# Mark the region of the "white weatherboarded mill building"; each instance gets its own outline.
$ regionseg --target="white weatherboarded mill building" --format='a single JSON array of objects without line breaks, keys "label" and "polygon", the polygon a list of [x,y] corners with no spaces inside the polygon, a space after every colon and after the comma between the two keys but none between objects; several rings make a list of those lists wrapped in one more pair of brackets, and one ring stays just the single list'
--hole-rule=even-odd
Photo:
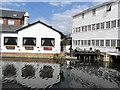
[{"label": "white weatherboarded mill building", "polygon": [[114,52],[116,51],[116,47],[119,47],[120,45],[120,1],[118,0],[114,1],[109,1],[96,6],[91,8],[89,8],[73,16],[72,37],[73,42],[72,45],[72,46],[74,50],[77,46],[78,47],[83,50],[86,49],[86,50],[90,50],[90,47],[93,50],[97,49],[103,52]]}]

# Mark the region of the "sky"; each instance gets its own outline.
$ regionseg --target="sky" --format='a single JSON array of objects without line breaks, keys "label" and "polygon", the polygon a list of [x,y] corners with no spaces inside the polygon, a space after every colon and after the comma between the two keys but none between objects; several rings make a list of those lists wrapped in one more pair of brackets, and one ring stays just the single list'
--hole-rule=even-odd
[{"label": "sky", "polygon": [[28,2],[22,1],[22,0],[18,2],[14,1],[9,1],[9,0],[6,2],[2,2],[0,6],[1,6],[0,8],[5,9],[15,10],[22,11],[26,11],[28,12],[30,16],[29,18],[29,22],[30,24],[34,22],[39,21],[39,20],[49,25],[65,34],[70,34],[72,29],[72,16],[73,16],[90,7],[92,7],[96,5],[102,3],[100,2],[104,2],[105,1],[100,1],[98,0],[98,2],[96,1],[92,2],[82,1],[75,2],[71,1],[65,1],[67,2],[63,1],[60,2],[56,1],[58,2],[53,1],[49,2],[45,1],[47,2],[39,2],[34,0],[34,2],[32,1],[33,2]]}]

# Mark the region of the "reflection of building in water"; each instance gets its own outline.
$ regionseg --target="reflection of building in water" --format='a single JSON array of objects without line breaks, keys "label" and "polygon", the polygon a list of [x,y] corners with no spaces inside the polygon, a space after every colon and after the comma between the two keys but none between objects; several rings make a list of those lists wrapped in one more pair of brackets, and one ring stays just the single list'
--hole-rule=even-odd
[{"label": "reflection of building in water", "polygon": [[75,88],[118,88],[118,83],[116,82],[119,82],[117,78],[119,77],[120,73],[120,72],[119,72],[116,70],[110,69],[106,67],[101,67],[97,64],[95,65],[91,64],[93,65],[89,64],[91,65],[80,63],[72,65],[69,66],[72,68],[71,71],[71,75],[70,75],[72,79],[70,86],[70,87]]},{"label": "reflection of building in water", "polygon": [[[15,80],[13,81],[17,81],[18,84],[28,87],[33,88],[44,88],[49,87],[55,84],[60,82],[60,68],[59,64],[47,63],[43,63],[27,62],[10,62],[4,61],[2,65],[4,66],[2,66],[3,68],[3,75],[5,75],[3,79],[3,82],[7,80],[10,81]],[[10,66],[10,68],[7,67]],[[16,73],[13,72],[15,71]]]}]

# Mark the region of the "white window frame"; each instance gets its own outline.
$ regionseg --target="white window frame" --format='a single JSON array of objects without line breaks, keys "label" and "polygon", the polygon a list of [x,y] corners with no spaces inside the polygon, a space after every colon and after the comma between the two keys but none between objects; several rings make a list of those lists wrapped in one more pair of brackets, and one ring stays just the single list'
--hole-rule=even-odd
[{"label": "white window frame", "polygon": [[8,19],[8,25],[14,25],[14,19]]}]

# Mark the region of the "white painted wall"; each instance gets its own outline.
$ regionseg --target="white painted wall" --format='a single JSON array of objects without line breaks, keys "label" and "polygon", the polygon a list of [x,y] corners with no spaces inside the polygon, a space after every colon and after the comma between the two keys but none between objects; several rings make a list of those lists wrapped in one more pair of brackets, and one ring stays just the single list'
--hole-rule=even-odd
[{"label": "white painted wall", "polygon": [[[114,2],[113,4],[112,2],[112,6],[111,10],[112,11],[106,12],[106,6],[103,6],[96,9],[96,15],[92,15],[92,10],[88,12],[87,11],[84,15],[84,17],[83,19],[81,15],[74,17],[73,18],[73,23],[72,27],[74,28],[84,26],[90,25],[103,22],[109,21],[116,20],[120,19],[118,11],[119,11],[118,2]],[[119,36],[120,30],[119,32],[120,28],[116,27],[117,28],[106,29],[100,30],[102,29],[97,30],[82,32],[73,32],[73,28],[72,31],[72,40],[100,40],[111,39],[109,40],[113,39],[117,39],[119,38],[120,40],[120,34]],[[105,49],[106,47],[102,47],[98,46],[100,47],[90,46],[79,46],[73,45],[73,42],[72,45],[73,47],[71,48],[75,49],[77,47],[84,49],[89,49],[91,47],[94,49],[101,49],[99,50],[104,51],[107,49]],[[108,51],[115,51],[115,47],[108,47],[107,46]]]},{"label": "white painted wall", "polygon": [[[2,52],[20,52],[35,53],[60,53],[60,47],[61,35],[57,32],[47,27],[40,23],[38,23],[34,25],[24,29],[15,34],[8,33],[10,34],[2,33],[1,43],[2,41],[1,46]],[[20,47],[16,47],[15,50],[6,50],[5,46],[4,45],[3,39],[6,35],[7,38],[8,36],[11,37],[18,37],[18,45],[16,45]],[[34,50],[25,50],[24,46],[23,45],[23,37],[35,37],[36,39],[36,47],[35,45]],[[51,49],[53,50],[43,50],[43,47],[41,45],[41,38],[55,38],[55,46]],[[38,47],[40,48],[37,48]]]}]

